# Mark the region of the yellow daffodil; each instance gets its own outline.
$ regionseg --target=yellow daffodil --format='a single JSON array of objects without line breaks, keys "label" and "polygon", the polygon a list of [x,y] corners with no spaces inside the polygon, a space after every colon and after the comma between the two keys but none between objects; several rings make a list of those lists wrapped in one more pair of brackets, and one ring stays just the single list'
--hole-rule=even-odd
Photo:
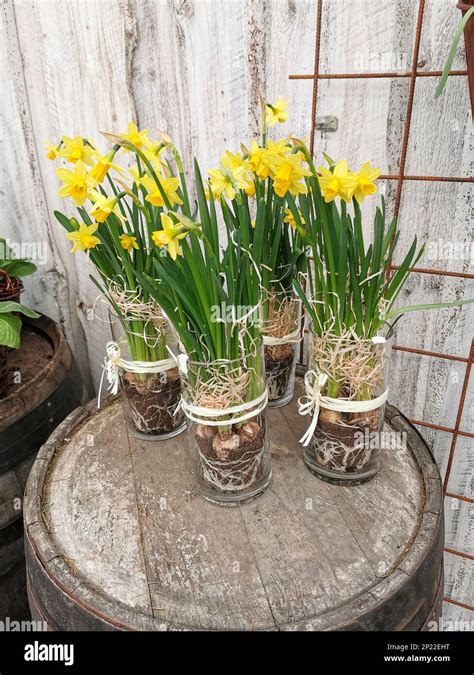
[{"label": "yellow daffodil", "polygon": [[122,248],[129,253],[131,253],[133,249],[140,249],[137,242],[136,237],[128,234],[121,234],[119,238]]},{"label": "yellow daffodil", "polygon": [[98,229],[98,224],[86,225],[82,222],[77,231],[67,233],[65,237],[74,242],[71,252],[82,251],[94,248],[101,243],[100,239],[92,234]]},{"label": "yellow daffodil", "polygon": [[377,191],[377,187],[374,182],[380,175],[381,170],[370,166],[370,162],[365,162],[361,168],[358,174],[356,174],[357,184],[354,193],[354,197],[360,205],[366,197],[373,194]]},{"label": "yellow daffodil", "polygon": [[47,158],[51,160],[54,160],[59,156],[60,152],[60,148],[59,146],[55,146],[51,143],[47,143],[46,147],[47,153]]},{"label": "yellow daffodil", "polygon": [[248,160],[249,162],[251,171],[261,180],[265,180],[270,175],[274,175],[277,169],[278,155],[274,152],[259,146],[255,140],[253,140],[249,152]]},{"label": "yellow daffodil", "polygon": [[212,200],[216,200],[219,196],[212,188],[210,191],[208,187],[205,187],[204,192],[207,202],[208,200],[209,202],[212,196]]},{"label": "yellow daffodil", "polygon": [[220,169],[213,169],[209,170],[209,174],[211,182],[211,188],[213,195],[220,196],[223,192],[230,201],[235,198],[237,190],[244,190],[250,187],[250,183],[246,175],[246,169],[243,165],[233,168],[231,158],[224,156]]},{"label": "yellow daffodil", "polygon": [[62,147],[59,152],[60,155],[65,158],[68,163],[75,163],[79,161],[89,165],[93,165],[93,156],[95,152],[91,146],[84,142],[83,138],[79,136],[72,138],[63,135],[62,140]]},{"label": "yellow daffodil", "polygon": [[[154,179],[144,175],[141,179],[141,183],[146,189],[148,193],[145,199],[147,201],[155,206],[161,207],[165,206],[165,203],[163,195]],[[177,192],[179,185],[179,179],[174,177],[166,178],[158,176],[163,190],[171,205],[177,204],[181,205],[183,203]]]},{"label": "yellow daffodil", "polygon": [[138,186],[142,185],[142,180],[147,177],[143,175],[140,175],[137,164],[136,164],[131,167],[130,166],[129,172],[132,178],[134,183]]},{"label": "yellow daffodil", "polygon": [[[296,221],[294,216],[292,212],[289,208],[285,208],[285,212],[284,210],[285,216],[283,222],[287,223],[288,224],[294,229],[296,229]],[[302,225],[305,225],[305,221],[300,210],[298,210],[300,221]]]},{"label": "yellow daffodil", "polygon": [[111,198],[104,195],[103,194],[93,190],[90,194],[90,199],[95,203],[89,213],[97,222],[102,223],[113,213],[118,200],[116,197]]},{"label": "yellow daffodil", "polygon": [[92,177],[88,174],[85,166],[82,161],[77,161],[74,165],[72,172],[64,168],[57,168],[56,173],[59,178],[64,184],[58,191],[59,197],[71,197],[77,206],[82,206],[89,196],[90,191],[96,183]]},{"label": "yellow daffodil", "polygon": [[334,167],[333,173],[328,169],[322,166],[318,167],[319,177],[319,183],[326,203],[333,201],[337,196],[346,201],[351,200],[357,185],[357,178],[353,173],[349,171],[347,162],[341,159]]},{"label": "yellow daffodil", "polygon": [[221,160],[221,164],[226,168],[236,169],[242,167],[247,171],[251,168],[250,164],[247,160],[243,159],[242,155],[239,153],[232,154],[234,153],[227,151]]},{"label": "yellow daffodil", "polygon": [[166,146],[161,142],[157,143],[153,143],[146,135],[143,139],[144,149],[143,151],[148,160],[152,163],[157,171],[166,171],[167,169],[164,159],[161,155],[166,152]]},{"label": "yellow daffodil", "polygon": [[288,117],[288,113],[286,109],[288,105],[288,101],[286,101],[280,96],[275,104],[266,103],[266,120],[268,125],[273,126],[278,123],[282,123],[286,121]]},{"label": "yellow daffodil", "polygon": [[284,138],[279,141],[275,142],[271,140],[268,141],[267,146],[268,151],[273,154],[280,158],[287,156],[291,151],[291,147],[288,143],[288,139]]},{"label": "yellow daffodil", "polygon": [[89,172],[90,176],[98,183],[102,183],[109,170],[113,169],[120,173],[123,173],[122,169],[117,165],[112,163],[112,160],[115,154],[115,151],[111,151],[108,155],[102,156],[97,151],[95,154],[96,163],[92,167]]},{"label": "yellow daffodil", "polygon": [[286,157],[280,160],[277,171],[274,178],[274,187],[275,193],[282,198],[288,192],[294,196],[308,192],[303,177],[311,175],[311,172],[303,162],[304,156],[299,151]]},{"label": "yellow daffodil", "polygon": [[251,178],[247,177],[248,182],[249,180],[249,184],[248,186],[245,190],[246,195],[252,198],[255,196],[256,189],[254,181]]},{"label": "yellow daffodil", "polygon": [[175,261],[178,255],[182,256],[182,250],[179,241],[187,236],[187,229],[180,224],[175,224],[167,214],[162,213],[161,218],[162,230],[152,232],[152,238],[155,244],[159,247],[167,247],[169,255]]},{"label": "yellow daffodil", "polygon": [[138,149],[142,149],[146,142],[147,136],[149,130],[147,129],[139,132],[137,125],[133,122],[128,122],[128,128],[126,133],[119,134],[119,137],[124,140],[128,141],[138,148]]}]

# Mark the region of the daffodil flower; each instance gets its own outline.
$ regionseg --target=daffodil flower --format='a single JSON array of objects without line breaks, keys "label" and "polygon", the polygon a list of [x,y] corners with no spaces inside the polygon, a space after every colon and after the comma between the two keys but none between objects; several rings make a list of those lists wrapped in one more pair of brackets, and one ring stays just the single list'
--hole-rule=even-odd
[{"label": "daffodil flower", "polygon": [[71,197],[77,206],[82,206],[89,197],[91,189],[97,183],[88,173],[85,166],[82,161],[77,161],[74,165],[72,172],[64,168],[57,168],[56,173],[59,178],[64,184],[57,193],[61,197]]},{"label": "daffodil flower", "polygon": [[307,186],[303,179],[306,176],[312,175],[310,169],[304,165],[302,153],[297,152],[286,157],[280,160],[279,166],[274,178],[274,189],[276,194],[283,198],[288,191],[294,196],[299,194],[303,194],[307,192]]},{"label": "daffodil flower", "polygon": [[71,163],[75,163],[79,161],[83,162],[86,164],[91,165],[94,163],[93,158],[95,151],[91,146],[84,142],[84,140],[80,135],[73,138],[62,136],[62,147],[59,154],[66,159],[67,162]]},{"label": "daffodil flower", "polygon": [[279,141],[275,142],[271,140],[268,141],[267,146],[268,151],[273,154],[280,158],[287,156],[291,151],[291,147],[288,143],[288,139],[284,138]]},{"label": "daffodil flower", "polygon": [[[292,212],[289,208],[285,208],[284,212],[285,214],[283,221],[284,222],[288,224],[293,228],[291,229],[296,229],[296,221],[294,216]],[[306,224],[301,212],[301,210],[298,210],[298,212],[301,224],[304,225]]]},{"label": "daffodil flower", "polygon": [[144,146],[147,140],[148,129],[139,132],[137,125],[133,122],[129,122],[128,125],[127,132],[117,135],[122,139],[131,143],[140,150]]},{"label": "daffodil flower", "polygon": [[90,194],[90,199],[95,203],[89,213],[97,222],[102,223],[113,213],[118,200],[118,197],[108,197],[94,190]]},{"label": "daffodil flower", "polygon": [[376,168],[370,166],[370,162],[365,162],[361,168],[358,174],[356,174],[357,181],[357,185],[354,192],[354,197],[360,205],[366,197],[377,192],[377,187],[374,182],[379,176],[381,172],[380,169]]},{"label": "daffodil flower", "polygon": [[129,253],[131,253],[133,249],[139,249],[139,247],[135,236],[127,234],[121,234],[119,238],[122,248]]},{"label": "daffodil flower", "polygon": [[286,101],[280,96],[275,104],[266,103],[266,121],[271,127],[278,123],[282,123],[286,121],[288,117],[288,113],[286,109],[288,105],[288,101]]},{"label": "daffodil flower", "polygon": [[161,217],[162,230],[152,232],[152,241],[159,247],[167,247],[169,254],[174,261],[178,255],[182,256],[183,255],[179,240],[185,238],[188,232],[186,228],[180,224],[175,224],[167,214],[163,213],[162,212]]},{"label": "daffodil flower", "polygon": [[347,161],[341,160],[334,165],[334,170],[332,171],[322,166],[318,167],[319,177],[319,183],[326,203],[333,201],[337,196],[348,202],[351,200],[357,185],[357,178],[353,173],[349,171]]},{"label": "daffodil flower", "polygon": [[229,168],[236,169],[243,166],[246,171],[250,169],[250,163],[242,157],[241,153],[235,153],[235,154],[230,151],[226,151],[225,155],[221,158],[221,163],[225,168]]},{"label": "daffodil flower", "polygon": [[47,143],[46,147],[47,153],[47,158],[51,160],[55,160],[60,154],[60,146],[61,145],[55,146],[51,143]]},{"label": "daffodil flower", "polygon": [[247,178],[245,166],[239,166],[233,169],[231,159],[224,157],[220,169],[213,169],[209,170],[209,174],[211,182],[211,189],[213,194],[220,197],[223,193],[230,201],[235,198],[237,190],[244,190],[248,188],[250,184]]},{"label": "daffodil flower", "polygon": [[256,191],[256,187],[254,181],[250,178],[246,177],[249,182],[249,184],[247,188],[245,188],[245,194],[249,197],[253,198],[255,195]]},{"label": "daffodil flower", "polygon": [[251,171],[259,178],[262,180],[266,180],[269,175],[274,175],[277,169],[278,156],[275,152],[271,151],[264,147],[260,147],[255,140],[253,140],[250,147],[248,159]]},{"label": "daffodil flower", "polygon": [[100,155],[97,151],[94,156],[95,156],[96,162],[89,172],[90,176],[98,183],[102,183],[109,170],[112,169],[120,173],[124,173],[120,166],[112,163],[112,160],[115,154],[115,150],[112,150],[108,155],[104,156]]},{"label": "daffodil flower", "polygon": [[158,171],[163,171],[167,169],[165,162],[161,155],[166,152],[166,147],[163,142],[157,143],[153,143],[146,135],[143,139],[144,149],[143,151],[148,160],[153,164],[154,168]]},{"label": "daffodil flower", "polygon": [[[165,201],[162,193],[154,179],[148,176],[142,176],[140,182],[146,189],[148,193],[145,199],[147,201],[155,206],[161,207],[165,206]],[[175,204],[181,205],[183,203],[177,192],[179,185],[179,179],[175,177],[166,178],[159,176],[161,186],[171,206]]]},{"label": "daffodil flower", "polygon": [[94,223],[91,225],[86,225],[82,222],[77,231],[66,233],[66,238],[74,242],[71,252],[83,251],[94,248],[101,243],[100,238],[93,236],[98,227],[98,223]]}]

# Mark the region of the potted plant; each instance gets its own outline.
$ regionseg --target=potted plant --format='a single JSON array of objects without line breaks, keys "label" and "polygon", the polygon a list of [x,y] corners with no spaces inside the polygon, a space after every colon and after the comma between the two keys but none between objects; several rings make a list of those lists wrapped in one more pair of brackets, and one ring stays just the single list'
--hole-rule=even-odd
[{"label": "potted plant", "polygon": [[[267,395],[262,341],[259,320],[259,278],[257,266],[250,260],[249,251],[252,226],[240,194],[239,171],[229,171],[228,178],[236,194],[238,226],[232,231],[227,218],[227,244],[222,247],[219,236],[218,220],[213,199],[207,204],[206,193],[199,168],[195,162],[195,179],[199,220],[171,211],[161,214],[163,229],[154,239],[163,253],[153,258],[153,273],[137,273],[137,277],[147,291],[163,309],[172,324],[181,344],[181,353],[178,357],[182,386],[182,406],[188,421],[198,490],[208,501],[231,506],[256,497],[266,489],[271,477],[269,446],[266,424]],[[257,223],[263,222],[263,212],[257,215]]]},{"label": "potted plant", "polygon": [[373,477],[378,470],[380,459],[380,437],[384,416],[384,405],[388,395],[388,344],[395,322],[405,313],[423,309],[447,307],[465,304],[471,300],[396,308],[395,303],[414,266],[423,254],[423,246],[419,248],[415,237],[407,254],[396,270],[389,269],[399,240],[395,218],[385,227],[386,214],[384,200],[375,215],[372,244],[366,244],[360,203],[368,196],[375,193],[379,171],[366,163],[358,173],[350,171],[345,160],[335,163],[330,160],[330,166],[316,169],[305,149],[312,173],[309,179],[309,193],[289,205],[299,225],[303,227],[300,210],[306,223],[307,241],[312,253],[313,264],[308,267],[308,281],[306,294],[297,279],[294,283],[307,311],[310,322],[309,355],[309,369],[305,377],[306,395],[300,399],[300,414],[311,414],[312,420],[308,430],[301,440],[304,447],[304,459],[309,469],[319,477],[330,482],[347,485],[358,484]]},{"label": "potted plant", "polygon": [[[170,438],[185,429],[185,419],[179,405],[181,393],[178,368],[170,350],[174,346],[162,309],[136,279],[134,272],[149,273],[153,270],[153,260],[158,251],[153,241],[154,233],[161,228],[161,215],[165,209],[177,208],[185,203],[189,209],[183,183],[171,176],[164,142],[150,140],[147,131],[140,131],[130,122],[127,132],[121,135],[105,134],[114,144],[112,150],[103,156],[89,139],[63,137],[58,146],[50,146],[48,155],[51,159],[63,158],[71,168],[57,168],[57,175],[63,183],[58,195],[71,199],[77,208],[77,218],[55,210],[55,217],[67,231],[66,237],[73,242],[72,252],[86,252],[96,271],[91,278],[110,303],[112,315],[122,328],[123,337],[106,344],[107,357],[104,372],[114,395],[121,386],[126,421],[130,433],[146,440]],[[126,171],[115,163],[118,151],[135,161]]]},{"label": "potted plant", "polygon": [[0,397],[3,396],[8,385],[8,349],[19,349],[21,342],[21,319],[19,313],[31,318],[38,318],[39,316],[36,312],[14,301],[0,301]]},{"label": "potted plant", "polygon": [[16,258],[15,254],[4,238],[0,238],[0,301],[6,301],[19,302],[21,293],[23,289],[21,278],[34,273],[37,269],[35,264],[28,260],[23,258]]},{"label": "potted plant", "polygon": [[[249,222],[252,226],[248,235],[250,255],[258,268],[260,291],[261,314],[267,384],[269,396],[269,408],[284,405],[293,398],[296,362],[296,348],[300,340],[301,303],[293,288],[293,279],[304,270],[306,263],[301,237],[292,214],[287,205],[287,195],[296,196],[308,190],[304,178],[310,174],[303,153],[288,137],[273,141],[268,139],[268,126],[285,122],[288,117],[287,104],[281,97],[273,105],[262,100],[262,133],[260,145],[254,139],[248,148],[242,144],[242,153],[225,152],[219,168],[210,171],[210,195],[220,203],[223,218],[232,238]],[[261,221],[255,218],[257,206]]]}]

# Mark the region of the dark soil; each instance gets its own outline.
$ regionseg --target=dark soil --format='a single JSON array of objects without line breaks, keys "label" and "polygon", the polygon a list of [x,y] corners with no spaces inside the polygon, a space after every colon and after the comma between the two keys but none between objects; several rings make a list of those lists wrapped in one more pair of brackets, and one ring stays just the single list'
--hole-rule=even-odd
[{"label": "dark soil", "polygon": [[[205,431],[206,435],[195,434],[195,439],[201,453],[209,462],[221,488],[228,487],[230,492],[236,491],[236,485],[248,487],[262,479],[267,469],[265,458],[261,454],[265,441],[265,416],[261,414],[249,421],[253,430],[258,425],[258,432],[250,439],[246,437],[245,431],[247,423],[240,425],[232,425],[227,434],[221,435],[219,440],[224,443],[224,447],[216,447],[215,439],[218,433],[216,427],[199,426]],[[239,435],[239,442],[238,447],[226,448],[225,443],[226,438],[234,437]],[[202,470],[201,476],[206,480],[206,476]],[[258,459],[258,465],[255,471],[255,463]],[[213,487],[217,486],[210,483]]]},{"label": "dark soil", "polygon": [[10,395],[15,389],[29,383],[38,372],[44,369],[47,363],[54,356],[54,348],[47,336],[43,333],[28,325],[23,325],[21,336],[21,344],[20,349],[16,350],[15,349],[7,350],[8,354],[7,359],[7,388],[4,395]]},{"label": "dark soil", "polygon": [[[155,378],[148,376],[144,382],[140,381],[134,373],[125,373],[122,379],[123,393],[125,402],[129,409],[132,421],[137,431],[144,434],[157,435],[171,432],[182,423],[184,416],[181,410],[174,414],[180,400],[181,390],[178,369],[172,369],[163,374],[157,374]],[[166,374],[166,382],[162,381],[162,376]]]},{"label": "dark soil", "polygon": [[290,350],[281,351],[275,359],[267,346],[264,350],[265,356],[265,369],[270,401],[277,400],[284,396],[288,387],[292,372],[294,357],[294,345],[281,345],[281,347],[289,347]]},{"label": "dark soil", "polygon": [[[356,445],[360,445],[360,433],[365,434],[366,430],[373,432],[379,430],[381,421],[380,417],[382,413],[378,410],[363,413],[366,418],[361,418],[362,414],[358,413],[357,423],[354,425],[354,413],[342,413],[342,421],[352,426],[345,426],[325,420],[320,415],[313,441],[313,448],[317,461],[323,466],[328,466],[322,450],[318,447],[328,440],[334,443],[335,448],[331,453],[331,467],[334,471],[339,469],[344,473],[363,471],[365,466],[371,461],[373,452],[367,451],[366,446],[355,448]],[[348,459],[347,447],[355,447]],[[341,446],[340,450],[336,449],[339,442]],[[365,456],[367,461],[361,464]]]}]

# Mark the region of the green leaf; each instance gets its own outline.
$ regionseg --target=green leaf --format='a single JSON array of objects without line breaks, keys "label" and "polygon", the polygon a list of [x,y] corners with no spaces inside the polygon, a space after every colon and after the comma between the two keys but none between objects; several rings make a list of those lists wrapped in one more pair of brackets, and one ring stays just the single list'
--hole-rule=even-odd
[{"label": "green leaf", "polygon": [[0,302],[0,314],[5,314],[13,312],[19,312],[31,318],[39,318],[39,314],[33,310],[22,305],[16,302],[10,301],[6,301],[4,302]]},{"label": "green leaf", "polygon": [[453,307],[465,305],[474,303],[474,299],[466,299],[468,300],[463,300],[451,302],[430,304],[424,304],[416,305],[405,307],[397,308],[390,311],[385,317],[387,320],[394,317],[411,312],[416,311],[431,309],[436,309]]},{"label": "green leaf", "polygon": [[35,264],[29,261],[23,260],[13,260],[8,263],[1,266],[11,277],[22,277],[30,275],[36,272],[37,268]]},{"label": "green leaf", "polygon": [[16,349],[20,348],[21,320],[17,316],[8,314],[0,314],[0,345]]},{"label": "green leaf", "polygon": [[69,232],[73,232],[76,228],[72,225],[71,220],[62,213],[56,210],[55,209],[54,214],[54,215],[61,225]]},{"label": "green leaf", "polygon": [[457,48],[465,27],[468,21],[474,13],[474,5],[466,13],[459,24],[453,39],[442,74],[435,92],[434,97],[438,99],[444,88],[456,54]]}]

